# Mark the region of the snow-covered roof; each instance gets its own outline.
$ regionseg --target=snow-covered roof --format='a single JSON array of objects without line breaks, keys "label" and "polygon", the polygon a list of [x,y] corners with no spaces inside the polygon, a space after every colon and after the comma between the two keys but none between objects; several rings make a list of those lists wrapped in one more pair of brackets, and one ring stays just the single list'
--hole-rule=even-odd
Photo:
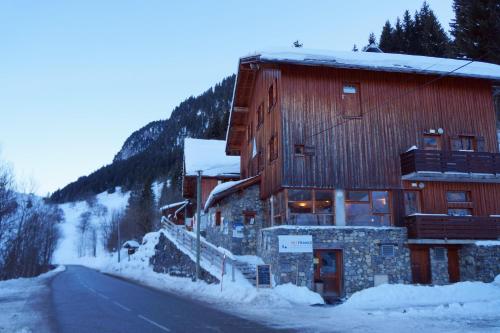
[{"label": "snow-covered roof", "polygon": [[123,248],[139,248],[140,246],[140,245],[137,241],[133,240],[129,240],[127,241],[123,244]]},{"label": "snow-covered roof", "polygon": [[366,52],[317,50],[298,48],[291,49],[273,50],[258,52],[242,58],[242,61],[253,58],[265,62],[277,62],[307,65],[343,68],[363,69],[379,71],[413,73],[443,75],[481,78],[485,79],[500,80],[500,65],[474,61],[466,66],[469,60],[463,60],[443,58],[386,53]]},{"label": "snow-covered roof", "polygon": [[211,192],[205,204],[204,210],[207,211],[216,200],[222,198],[227,194],[232,193],[231,189],[232,190],[241,185],[245,187],[254,184],[261,178],[258,176],[248,178],[244,179],[235,181],[228,181],[220,184],[215,187]]},{"label": "snow-covered roof", "polygon": [[225,151],[226,142],[223,140],[210,140],[186,138],[184,142],[184,151],[185,173],[186,176],[196,176],[198,170],[202,170],[204,176],[214,177],[227,175],[228,176],[232,176],[239,175],[240,171],[240,160],[239,156],[226,156]]}]

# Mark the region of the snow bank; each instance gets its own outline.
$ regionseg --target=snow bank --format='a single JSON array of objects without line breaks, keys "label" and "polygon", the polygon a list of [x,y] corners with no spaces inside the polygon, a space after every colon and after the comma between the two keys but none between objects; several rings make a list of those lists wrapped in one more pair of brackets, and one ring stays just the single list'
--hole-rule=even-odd
[{"label": "snow bank", "polygon": [[204,176],[216,176],[227,175],[238,176],[240,172],[240,156],[226,156],[225,151],[226,142],[223,140],[209,140],[186,138],[184,142],[184,158],[186,175],[192,176],[196,176],[198,170],[202,170]]},{"label": "snow bank", "polygon": [[47,303],[50,298],[49,289],[47,286],[49,280],[58,273],[65,270],[65,266],[59,266],[53,270],[33,278],[22,278],[0,281],[0,332],[50,332],[50,314],[46,311],[50,308]]},{"label": "snow bank", "polygon": [[472,282],[461,282],[443,286],[422,286],[395,284],[384,284],[376,287],[363,290],[352,295],[341,307],[355,309],[386,309],[435,306],[455,303],[500,301],[500,286],[494,283]]}]

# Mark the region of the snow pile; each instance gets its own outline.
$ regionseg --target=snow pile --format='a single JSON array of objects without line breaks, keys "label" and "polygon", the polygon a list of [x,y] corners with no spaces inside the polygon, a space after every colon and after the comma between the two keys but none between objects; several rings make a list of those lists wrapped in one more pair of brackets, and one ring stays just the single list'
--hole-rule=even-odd
[{"label": "snow pile", "polygon": [[497,80],[500,79],[500,66],[493,64],[475,61],[471,63],[469,60],[463,60],[421,56],[385,53],[340,51],[320,50],[311,50],[300,48],[274,50],[259,52],[250,56],[255,57],[265,62],[278,62],[342,68],[365,69],[380,71],[443,75],[480,78]]},{"label": "snow pile", "polygon": [[21,278],[3,281],[0,281],[0,332],[50,332],[50,313],[47,312],[48,308],[46,302],[50,297],[48,285],[50,279],[58,273],[65,270],[65,266],[60,266],[53,270],[33,278]]},{"label": "snow pile", "polygon": [[[122,251],[122,261],[118,264],[116,255],[106,257],[104,260],[83,263],[87,266],[98,269],[103,272],[116,275],[134,280],[149,286],[183,294],[189,297],[195,297],[214,304],[218,304],[224,307],[228,304],[250,304],[256,306],[279,306],[292,307],[297,305],[324,304],[322,298],[317,294],[304,287],[298,287],[291,284],[272,289],[257,289],[246,280],[241,273],[237,271],[235,282],[232,282],[230,274],[224,275],[222,284],[209,284],[203,281],[193,282],[190,278],[177,277],[154,272],[148,260],[155,254],[155,246],[158,242],[161,231],[149,233],[145,236],[142,244],[136,252],[128,258],[126,252]],[[220,267],[216,267],[203,260],[201,260],[202,267],[220,279],[221,273]],[[180,245],[175,244],[194,260],[194,256]],[[247,261],[258,262],[255,258],[246,257]],[[172,240],[168,233],[164,232],[167,237]]]},{"label": "snow pile", "polygon": [[496,301],[500,303],[500,286],[494,283],[472,282],[460,282],[455,284],[440,286],[422,286],[395,284],[396,285],[384,284],[376,287],[363,290],[352,295],[341,307],[353,309],[368,310],[396,309],[415,307],[426,307],[457,303],[492,302]]},{"label": "snow pile", "polygon": [[229,176],[239,176],[240,170],[240,156],[227,156],[225,153],[226,142],[222,140],[209,140],[186,138],[184,142],[184,158],[186,175],[191,176],[196,176],[198,170],[202,170],[204,176],[211,176],[213,177],[226,175]]},{"label": "snow pile", "polygon": [[[92,224],[97,227],[105,221],[110,221],[113,214],[123,212],[128,202],[130,192],[123,193],[120,187],[117,187],[114,193],[103,192],[97,195],[94,200],[73,202],[59,205],[64,213],[65,222],[60,226],[61,232],[61,239],[54,253],[53,262],[59,264],[83,264],[88,261],[92,262],[93,260],[78,257],[78,247],[80,236],[77,227],[80,221],[81,214],[91,211],[100,211],[99,216],[92,214]],[[101,240],[98,250],[98,258],[106,255]]]}]

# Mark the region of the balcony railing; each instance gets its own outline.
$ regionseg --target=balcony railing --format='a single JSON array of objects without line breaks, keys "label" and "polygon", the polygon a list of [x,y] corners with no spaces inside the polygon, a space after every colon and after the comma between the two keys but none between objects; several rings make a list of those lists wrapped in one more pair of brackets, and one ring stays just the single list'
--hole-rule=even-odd
[{"label": "balcony railing", "polygon": [[401,169],[403,179],[414,180],[445,180],[455,178],[464,181],[485,181],[500,182],[500,154],[496,153],[480,152],[452,151],[412,150],[401,154]]},{"label": "balcony railing", "polygon": [[479,239],[492,240],[497,240],[500,236],[500,217],[468,216],[427,215],[416,215],[406,217],[405,222],[408,229],[408,238],[435,239],[466,239],[475,240]]}]

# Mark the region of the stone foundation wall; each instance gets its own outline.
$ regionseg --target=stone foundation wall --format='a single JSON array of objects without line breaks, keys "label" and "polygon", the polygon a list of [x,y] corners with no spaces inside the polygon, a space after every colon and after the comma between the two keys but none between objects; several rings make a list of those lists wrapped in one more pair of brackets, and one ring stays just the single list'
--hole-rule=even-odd
[{"label": "stone foundation wall", "polygon": [[[406,228],[374,228],[352,227],[303,227],[283,226],[262,229],[262,241],[258,249],[258,253],[266,263],[271,264],[271,269],[276,283],[281,284],[290,282],[306,286],[312,289],[314,276],[313,253],[278,253],[278,235],[312,235],[314,249],[341,249],[343,256],[343,293],[348,296],[357,291],[374,286],[375,275],[382,275],[387,277],[389,283],[411,283],[410,253],[406,243],[407,237]],[[394,256],[384,256],[381,252],[381,245],[394,245]]]},{"label": "stone foundation wall", "polygon": [[[267,210],[266,202],[260,200],[259,184],[255,184],[242,191],[230,195],[223,199],[215,206],[209,209],[209,221],[206,231],[206,239],[215,245],[227,249],[237,255],[255,255],[258,241],[259,243],[259,230],[262,228]],[[253,225],[244,223],[244,212],[255,212],[255,221]],[[223,221],[220,226],[215,226],[215,213],[220,210]],[[237,225],[243,225],[243,233],[242,238],[234,237]]]},{"label": "stone foundation wall", "polygon": [[476,281],[491,282],[500,272],[500,245],[492,246],[464,245],[460,251],[459,256],[461,281]]},{"label": "stone foundation wall", "polygon": [[[168,274],[174,276],[194,278],[196,275],[196,266],[189,256],[185,254],[177,248],[175,244],[170,241],[162,232],[161,232],[158,243],[155,247],[155,255],[150,258],[150,264],[152,265],[155,272]],[[209,283],[217,283],[220,281],[202,268],[201,271],[201,279]]]}]

